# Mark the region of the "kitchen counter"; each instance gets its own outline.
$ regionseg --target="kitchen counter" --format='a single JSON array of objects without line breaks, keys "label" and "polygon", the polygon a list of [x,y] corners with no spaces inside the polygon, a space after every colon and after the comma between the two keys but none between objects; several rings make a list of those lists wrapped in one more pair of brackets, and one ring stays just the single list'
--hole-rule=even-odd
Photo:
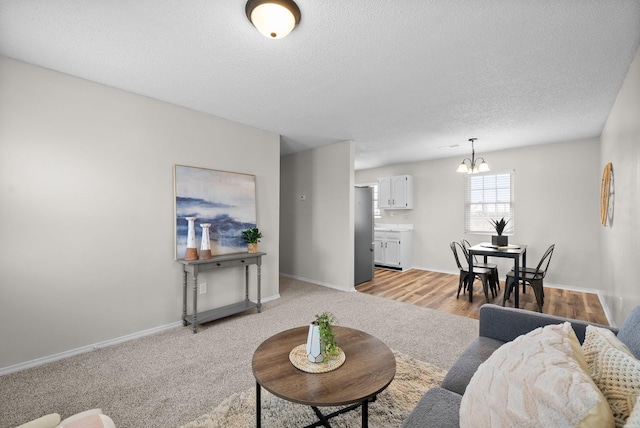
[{"label": "kitchen counter", "polygon": [[374,226],[374,230],[377,231],[412,231],[413,229],[413,224],[375,224]]}]

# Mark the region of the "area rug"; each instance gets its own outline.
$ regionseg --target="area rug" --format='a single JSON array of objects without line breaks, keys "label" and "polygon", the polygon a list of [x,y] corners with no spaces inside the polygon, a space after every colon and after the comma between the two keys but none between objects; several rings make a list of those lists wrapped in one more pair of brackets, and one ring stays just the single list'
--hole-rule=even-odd
[{"label": "area rug", "polygon": [[[369,404],[369,427],[399,427],[423,395],[429,388],[440,385],[446,372],[429,364],[394,351],[397,366],[395,378],[386,390],[379,394],[376,401]],[[255,406],[255,388],[253,387],[232,395],[226,399],[214,410],[183,426],[182,428],[244,428],[256,425]],[[266,428],[299,427],[314,423],[317,419],[312,409],[308,406],[288,402],[273,395],[263,389],[261,394],[262,404],[262,426]],[[331,426],[338,428],[361,427],[361,411],[358,409],[331,419]],[[326,407],[321,409],[325,415],[332,412],[338,408]]]}]

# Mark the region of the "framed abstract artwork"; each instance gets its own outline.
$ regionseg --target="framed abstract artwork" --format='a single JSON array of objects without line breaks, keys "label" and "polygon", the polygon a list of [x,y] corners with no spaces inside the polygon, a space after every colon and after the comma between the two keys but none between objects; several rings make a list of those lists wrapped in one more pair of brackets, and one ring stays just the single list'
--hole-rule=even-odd
[{"label": "framed abstract artwork", "polygon": [[253,175],[179,165],[174,165],[175,259],[185,259],[188,228],[187,217],[195,217],[195,227],[197,247],[199,248],[202,238],[202,224],[210,224],[209,233],[212,255],[237,253],[247,251],[247,243],[241,238],[241,232],[246,229],[256,227],[256,179]]}]

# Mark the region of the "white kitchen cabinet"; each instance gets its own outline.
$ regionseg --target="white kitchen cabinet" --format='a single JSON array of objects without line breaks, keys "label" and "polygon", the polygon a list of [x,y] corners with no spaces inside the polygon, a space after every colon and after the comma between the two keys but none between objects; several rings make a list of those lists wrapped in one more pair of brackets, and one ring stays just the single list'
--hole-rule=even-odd
[{"label": "white kitchen cabinet", "polygon": [[380,230],[376,229],[374,235],[374,262],[376,266],[391,268],[399,270],[405,270],[412,267],[412,230]]},{"label": "white kitchen cabinet", "polygon": [[400,175],[402,176],[383,177],[378,179],[378,190],[379,194],[378,199],[378,204],[381,209],[413,209],[413,177],[409,175]]}]

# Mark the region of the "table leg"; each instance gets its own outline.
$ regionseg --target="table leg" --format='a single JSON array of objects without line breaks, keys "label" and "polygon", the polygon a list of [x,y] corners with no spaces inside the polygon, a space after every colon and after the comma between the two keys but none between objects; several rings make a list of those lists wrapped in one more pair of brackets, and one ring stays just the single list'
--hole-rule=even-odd
[{"label": "table leg", "polygon": [[186,317],[187,313],[187,282],[188,272],[184,269],[183,276],[183,309],[182,316],[183,326],[187,325]]},{"label": "table leg", "polygon": [[256,427],[259,428],[261,427],[261,388],[260,384],[256,381]]},{"label": "table leg", "polygon": [[249,299],[249,267],[247,264],[245,267],[245,300],[248,301]]},{"label": "table leg", "polygon": [[[524,272],[526,272],[526,247],[525,249],[522,256],[523,258],[523,262],[522,264]],[[525,285],[523,281],[523,293],[525,293]]]},{"label": "table leg", "polygon": [[262,305],[261,304],[261,258],[260,258],[257,265],[257,310],[260,314]]},{"label": "table leg", "polygon": [[472,303],[473,301],[473,284],[474,280],[473,265],[473,256],[470,251],[468,254],[468,263],[469,269],[468,280],[468,284],[469,302]]},{"label": "table leg", "polygon": [[362,404],[362,422],[361,424],[363,428],[368,428],[368,401],[370,400],[364,400]]},{"label": "table leg", "polygon": [[319,420],[319,421],[313,424],[307,426],[304,428],[312,428],[322,426],[326,428],[331,428],[331,426],[329,422],[329,418],[333,417],[341,413],[337,412],[330,415],[326,416],[315,406],[311,406],[313,411],[314,411]]},{"label": "table leg", "polygon": [[192,274],[192,278],[193,300],[193,313],[192,332],[194,335],[197,331],[197,274]]},{"label": "table leg", "polygon": [[515,257],[517,258],[514,258],[515,262],[514,267],[514,304],[515,308],[519,308],[519,257]]}]

